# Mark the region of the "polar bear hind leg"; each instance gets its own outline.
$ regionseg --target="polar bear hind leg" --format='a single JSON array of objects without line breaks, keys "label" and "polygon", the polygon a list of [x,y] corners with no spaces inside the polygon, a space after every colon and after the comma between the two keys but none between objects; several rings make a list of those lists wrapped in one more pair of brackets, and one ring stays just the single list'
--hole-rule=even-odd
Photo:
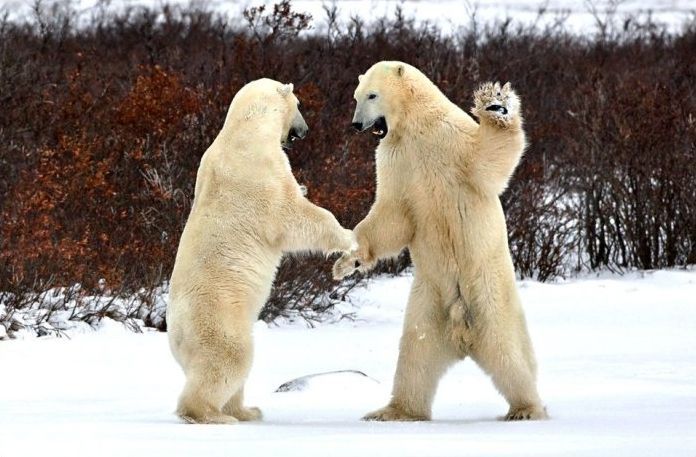
[{"label": "polar bear hind leg", "polygon": [[244,391],[243,385],[228,401],[222,409],[223,413],[234,417],[240,421],[254,421],[262,419],[262,411],[257,407],[246,407],[243,405]]},{"label": "polar bear hind leg", "polygon": [[[239,420],[249,420],[245,410],[241,406],[242,390],[251,365],[252,346],[250,336],[232,336],[228,333],[224,341],[210,341],[206,343],[216,350],[201,346],[190,352],[193,356],[187,362],[184,370],[187,378],[185,386],[179,400],[177,414],[187,422],[196,423],[228,424],[235,423]],[[228,403],[235,408],[224,408]],[[230,413],[234,412],[241,413],[239,417]]]},{"label": "polar bear hind leg", "polygon": [[432,404],[440,379],[451,365],[460,359],[453,347],[451,341],[443,331],[445,324],[445,316],[437,316],[436,309],[437,295],[429,284],[415,277],[406,311],[404,327],[400,343],[400,348],[391,401],[387,406],[364,416],[362,420],[389,421],[430,421]]},{"label": "polar bear hind leg", "polygon": [[188,423],[209,424],[232,424],[238,422],[237,418],[231,415],[223,413],[220,409],[219,404],[224,402],[224,398],[228,395],[229,387],[219,381],[214,382],[210,379],[206,380],[201,380],[196,377],[188,379],[179,400],[176,414]]},{"label": "polar bear hind leg", "polygon": [[536,386],[536,365],[525,323],[520,323],[513,331],[496,329],[494,324],[471,350],[471,356],[484,371],[491,376],[493,383],[509,404],[509,411],[501,420],[536,420],[548,418],[546,410],[542,404]]}]

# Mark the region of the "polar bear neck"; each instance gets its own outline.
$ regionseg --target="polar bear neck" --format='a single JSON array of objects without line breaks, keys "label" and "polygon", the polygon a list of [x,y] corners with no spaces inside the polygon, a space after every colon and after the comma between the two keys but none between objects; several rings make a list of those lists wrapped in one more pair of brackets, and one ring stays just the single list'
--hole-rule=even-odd
[{"label": "polar bear neck", "polygon": [[452,123],[452,104],[443,94],[439,93],[425,92],[418,93],[414,92],[411,98],[399,107],[400,114],[397,121],[391,129],[394,134],[392,137],[394,141],[405,141],[412,142],[424,137],[423,132],[428,131],[432,132],[438,130],[440,125]]},{"label": "polar bear neck", "polygon": [[402,96],[397,98],[402,100],[396,108],[397,118],[394,125],[389,127],[393,134],[390,139],[393,143],[420,143],[422,139],[432,143],[433,135],[423,135],[424,131],[433,133],[443,129],[455,128],[471,134],[477,127],[476,122],[458,106],[449,100],[445,94],[426,76],[415,68],[411,68],[399,83]]}]

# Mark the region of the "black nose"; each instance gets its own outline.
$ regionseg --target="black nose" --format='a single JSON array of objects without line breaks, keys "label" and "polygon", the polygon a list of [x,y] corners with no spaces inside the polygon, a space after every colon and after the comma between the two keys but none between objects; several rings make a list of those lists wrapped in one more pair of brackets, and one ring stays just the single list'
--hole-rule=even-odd
[{"label": "black nose", "polygon": [[362,123],[358,122],[353,122],[352,125],[353,128],[358,131],[362,131]]}]

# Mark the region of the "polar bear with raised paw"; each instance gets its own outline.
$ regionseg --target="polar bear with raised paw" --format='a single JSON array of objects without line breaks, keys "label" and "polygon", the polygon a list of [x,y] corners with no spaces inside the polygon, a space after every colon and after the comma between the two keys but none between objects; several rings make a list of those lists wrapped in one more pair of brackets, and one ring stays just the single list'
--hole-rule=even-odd
[{"label": "polar bear with raised paw", "polygon": [[186,382],[178,403],[177,414],[185,420],[194,423],[229,423],[261,419],[260,409],[245,406],[243,402],[244,385],[252,363],[252,327],[269,295],[278,264],[284,253],[303,251],[333,252],[350,250],[355,244],[352,232],[343,228],[331,213],[313,204],[305,198],[291,171],[288,158],[281,148],[306,135],[308,128],[300,113],[292,84],[285,85],[269,79],[262,79],[246,84],[236,95],[231,104],[222,130],[202,157],[197,176],[193,205],[181,238],[171,279],[167,319],[170,348],[185,374]]},{"label": "polar bear with raised paw", "polygon": [[440,379],[452,364],[469,356],[487,373],[509,404],[506,420],[543,419],[547,414],[537,391],[535,358],[515,283],[515,275],[508,247],[505,219],[499,198],[521,157],[526,145],[518,97],[508,84],[486,83],[476,92],[473,112],[479,119],[479,124],[452,102],[418,69],[401,62],[379,62],[361,76],[354,97],[357,103],[352,126],[361,131],[369,130],[380,139],[376,152],[377,189],[375,201],[368,214],[354,229],[359,248],[338,258],[334,266],[334,277],[341,278],[358,269],[368,270],[380,259],[396,255],[405,247],[409,248],[415,272],[406,312],[391,400],[386,407],[365,415],[364,419],[386,421],[429,420],[434,396]]}]

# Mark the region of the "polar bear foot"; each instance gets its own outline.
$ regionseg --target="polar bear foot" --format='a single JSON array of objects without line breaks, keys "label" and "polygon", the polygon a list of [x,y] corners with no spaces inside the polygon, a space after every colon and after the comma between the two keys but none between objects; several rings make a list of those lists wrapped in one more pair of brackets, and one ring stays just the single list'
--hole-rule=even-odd
[{"label": "polar bear foot", "polygon": [[517,118],[519,113],[519,98],[512,89],[509,82],[502,86],[498,82],[494,83],[488,82],[482,85],[474,94],[475,105],[473,109],[474,114],[482,121],[487,120],[500,127],[506,127],[511,124],[513,120]]},{"label": "polar bear foot", "polygon": [[367,414],[361,419],[364,421],[428,421],[431,419],[425,415],[416,415],[408,413],[395,406],[389,405],[385,407]]},{"label": "polar bear foot", "polygon": [[507,414],[501,419],[507,421],[536,420],[541,420],[548,419],[547,409],[542,406],[538,405],[533,406],[517,407],[511,407]]},{"label": "polar bear foot", "polygon": [[243,408],[235,410],[233,414],[240,421],[257,421],[262,419],[263,415],[261,410],[257,407],[243,407]]},{"label": "polar bear foot", "polygon": [[204,416],[195,416],[191,414],[184,413],[180,413],[179,416],[181,419],[190,424],[234,424],[238,422],[238,419],[233,416],[229,415],[221,414],[215,414]]}]

